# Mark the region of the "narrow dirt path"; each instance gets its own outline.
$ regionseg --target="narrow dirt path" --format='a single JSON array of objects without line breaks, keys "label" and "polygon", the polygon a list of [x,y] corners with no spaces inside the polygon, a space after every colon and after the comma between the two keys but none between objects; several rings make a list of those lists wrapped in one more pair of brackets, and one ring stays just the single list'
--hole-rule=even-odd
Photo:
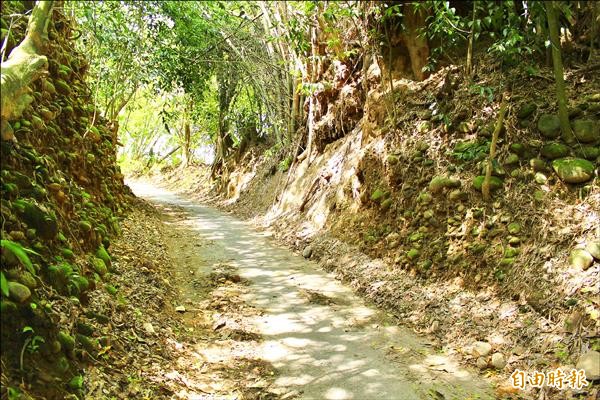
[{"label": "narrow dirt path", "polygon": [[251,226],[215,209],[193,203],[167,191],[139,182],[128,182],[135,194],[178,216],[174,219],[171,215],[174,232],[167,246],[178,265],[176,273],[185,303],[187,320],[193,325],[196,311],[206,304],[206,294],[215,279],[232,283],[221,294],[222,301],[234,301],[233,315],[231,307],[213,322],[213,330],[226,332],[225,337],[236,339],[236,343],[248,343],[245,347],[204,344],[204,357],[228,358],[234,353],[249,353],[245,359],[254,360],[247,366],[265,375],[265,381],[256,385],[270,385],[270,393],[281,393],[281,398],[322,399],[493,399],[491,385],[478,375],[461,368],[452,357],[435,351],[427,341],[392,323],[385,314],[367,305],[347,287],[309,261],[276,244],[267,234],[255,231]]}]

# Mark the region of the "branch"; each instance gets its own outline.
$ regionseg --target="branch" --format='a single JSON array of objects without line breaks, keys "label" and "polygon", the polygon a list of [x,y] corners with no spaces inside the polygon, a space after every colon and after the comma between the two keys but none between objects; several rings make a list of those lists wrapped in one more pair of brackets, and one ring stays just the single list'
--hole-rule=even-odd
[{"label": "branch", "polygon": [[28,25],[26,36],[18,46],[12,50],[6,62],[1,64],[1,84],[0,88],[2,93],[1,104],[1,117],[8,121],[19,117],[25,108],[33,101],[33,97],[29,94],[29,85],[48,71],[48,59],[42,54],[48,39],[47,30],[53,6],[54,1],[38,1],[33,10]]},{"label": "branch", "polygon": [[485,201],[489,201],[490,197],[490,184],[492,169],[492,164],[495,157],[497,142],[500,131],[502,130],[503,122],[507,107],[507,103],[508,97],[507,93],[504,93],[500,107],[499,113],[495,128],[492,137],[492,142],[490,148],[490,152],[489,157],[487,162],[486,171],[485,177],[482,186],[482,191],[483,197]]}]

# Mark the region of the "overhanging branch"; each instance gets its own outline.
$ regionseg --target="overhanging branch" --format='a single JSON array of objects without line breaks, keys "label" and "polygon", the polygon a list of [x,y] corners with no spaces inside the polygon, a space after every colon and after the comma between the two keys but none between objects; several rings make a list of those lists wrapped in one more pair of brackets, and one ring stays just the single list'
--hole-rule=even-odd
[{"label": "overhanging branch", "polygon": [[48,71],[48,59],[42,54],[48,39],[47,32],[54,1],[37,1],[29,20],[26,36],[18,46],[12,50],[6,62],[2,63],[0,76],[1,84],[0,88],[2,93],[1,104],[1,113],[2,119],[7,121],[19,117],[25,108],[33,101],[33,97],[29,94],[29,85]]}]

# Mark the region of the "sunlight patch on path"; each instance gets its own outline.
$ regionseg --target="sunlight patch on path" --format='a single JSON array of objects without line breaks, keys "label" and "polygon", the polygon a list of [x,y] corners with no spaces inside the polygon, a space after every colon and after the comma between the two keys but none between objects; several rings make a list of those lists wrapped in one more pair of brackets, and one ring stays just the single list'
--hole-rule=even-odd
[{"label": "sunlight patch on path", "polygon": [[[260,349],[263,359],[271,363],[279,371],[275,384],[290,389],[298,389],[301,399],[423,399],[438,398],[453,399],[476,398],[482,399],[493,398],[491,388],[482,378],[461,368],[456,361],[442,354],[436,354],[427,342],[406,329],[393,325],[385,314],[367,305],[347,287],[318,268],[317,264],[292,253],[261,233],[255,232],[251,226],[215,209],[190,202],[171,193],[139,182],[128,182],[136,195],[157,203],[175,205],[184,208],[189,228],[210,244],[197,250],[209,263],[226,262],[238,269],[240,276],[252,282],[243,300],[263,310],[262,315],[254,317],[253,324],[264,339]],[[206,266],[199,265],[198,270],[205,270]]]}]

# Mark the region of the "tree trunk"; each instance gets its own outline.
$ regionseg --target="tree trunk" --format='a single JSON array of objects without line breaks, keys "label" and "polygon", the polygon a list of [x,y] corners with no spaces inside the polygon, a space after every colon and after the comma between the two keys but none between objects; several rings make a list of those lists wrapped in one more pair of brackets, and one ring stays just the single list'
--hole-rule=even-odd
[{"label": "tree trunk", "polygon": [[472,23],[470,31],[468,40],[468,44],[466,64],[466,72],[467,78],[472,79],[473,70],[472,59],[474,39],[475,32],[476,10],[476,3],[477,2],[473,1],[472,18]]},{"label": "tree trunk", "polygon": [[568,143],[575,142],[573,133],[569,122],[567,106],[567,100],[565,90],[565,85],[559,35],[558,20],[556,13],[554,1],[545,2],[546,6],[547,16],[552,52],[554,74],[556,85],[556,92],[558,107],[558,114],[560,121],[561,129],[563,140]]},{"label": "tree trunk", "polygon": [[404,13],[404,18],[403,23],[406,28],[404,36],[405,41],[410,57],[413,74],[416,80],[421,81],[427,76],[423,69],[427,63],[429,56],[429,48],[426,36],[422,33],[422,29],[426,27],[427,12],[421,7],[416,10],[414,4],[405,4],[403,9]]},{"label": "tree trunk", "polygon": [[34,7],[29,21],[26,36],[18,46],[12,50],[7,60],[1,64],[1,114],[2,120],[9,121],[18,118],[33,99],[29,85],[46,73],[48,68],[48,62],[47,57],[43,55],[48,39],[48,24],[50,20],[54,1],[38,1]]},{"label": "tree trunk", "polygon": [[183,152],[184,162],[183,166],[188,166],[191,159],[191,129],[189,120],[185,121],[184,130]]},{"label": "tree trunk", "polygon": [[484,201],[489,201],[490,197],[490,183],[492,171],[493,161],[495,157],[497,143],[499,134],[502,129],[504,118],[506,111],[507,107],[508,97],[505,92],[502,99],[498,117],[494,131],[492,136],[492,140],[490,148],[490,152],[486,167],[486,172],[484,180],[482,186],[482,191]]}]

